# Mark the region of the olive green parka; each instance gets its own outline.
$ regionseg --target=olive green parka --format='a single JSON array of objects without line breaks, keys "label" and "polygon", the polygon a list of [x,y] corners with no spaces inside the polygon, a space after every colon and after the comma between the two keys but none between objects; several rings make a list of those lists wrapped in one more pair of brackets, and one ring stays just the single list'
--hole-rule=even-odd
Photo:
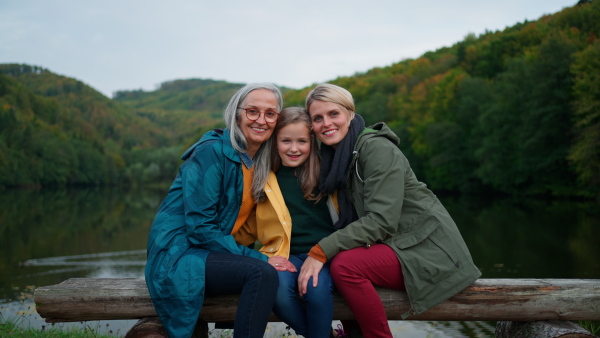
[{"label": "olive green parka", "polygon": [[359,217],[355,222],[321,240],[319,244],[328,258],[332,259],[339,251],[380,243],[390,246],[396,253],[401,263],[407,292],[412,307],[402,318],[421,313],[451,297],[473,283],[482,274],[473,262],[467,247],[456,225],[447,211],[435,195],[423,183],[418,181],[409,164],[407,159],[397,146],[400,140],[384,123],[379,123],[364,130],[359,137],[355,145],[347,182],[347,191]]}]

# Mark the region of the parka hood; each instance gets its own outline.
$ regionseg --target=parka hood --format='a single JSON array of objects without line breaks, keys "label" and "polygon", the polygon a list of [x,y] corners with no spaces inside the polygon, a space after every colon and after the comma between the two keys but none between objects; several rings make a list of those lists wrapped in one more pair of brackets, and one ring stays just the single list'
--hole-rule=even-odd
[{"label": "parka hood", "polygon": [[186,150],[181,157],[182,160],[185,160],[189,158],[193,152],[196,147],[202,143],[211,140],[219,140],[224,139],[223,135],[228,135],[229,133],[227,129],[213,129],[202,136],[202,138]]},{"label": "parka hood", "polygon": [[397,146],[400,144],[400,138],[383,122],[379,122],[371,126],[367,127],[361,134],[357,143],[357,150],[363,142],[367,139],[373,137],[384,137],[388,139]]}]

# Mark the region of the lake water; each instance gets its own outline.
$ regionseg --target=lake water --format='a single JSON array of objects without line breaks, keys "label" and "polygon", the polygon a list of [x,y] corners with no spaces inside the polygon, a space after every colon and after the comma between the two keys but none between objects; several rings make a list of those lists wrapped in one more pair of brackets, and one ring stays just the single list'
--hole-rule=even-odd
[{"label": "lake water", "polygon": [[[99,188],[60,190],[0,190],[0,320],[15,320],[26,326],[39,327],[46,325],[35,312],[32,294],[36,287],[59,283],[71,277],[143,277],[147,235],[156,210],[166,192],[166,188],[135,191]],[[600,278],[600,209],[596,201],[562,201],[500,199],[488,197],[466,198],[443,196],[440,198],[457,223],[484,278]],[[493,335],[493,323],[481,322],[436,322],[398,321],[391,324],[395,335],[406,337],[487,337]],[[121,321],[56,324],[65,327],[90,327],[122,336],[136,321]],[[266,337],[280,337],[286,332],[285,325],[271,322]],[[227,331],[213,330],[212,336],[229,336]]]}]

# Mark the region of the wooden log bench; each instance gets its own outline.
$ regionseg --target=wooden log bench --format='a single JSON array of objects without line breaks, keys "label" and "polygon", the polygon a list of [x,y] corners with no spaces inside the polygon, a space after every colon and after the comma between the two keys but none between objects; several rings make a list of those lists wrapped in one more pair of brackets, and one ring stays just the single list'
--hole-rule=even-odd
[{"label": "wooden log bench", "polygon": [[[413,315],[407,320],[448,321],[517,321],[521,322],[542,321],[600,320],[600,280],[582,279],[479,279],[457,295],[419,315]],[[38,314],[49,323],[100,320],[138,319],[157,316],[152,303],[144,280],[132,278],[73,278],[59,284],[37,288],[33,294]],[[206,296],[200,317],[206,322],[230,322],[234,319],[238,300],[238,295]],[[389,320],[401,320],[401,315],[408,311],[410,307],[406,293],[402,291],[380,288],[378,292],[383,302]],[[334,319],[343,320],[353,319],[352,313],[341,296],[337,294],[334,297]],[[279,321],[273,314],[270,321]]]}]

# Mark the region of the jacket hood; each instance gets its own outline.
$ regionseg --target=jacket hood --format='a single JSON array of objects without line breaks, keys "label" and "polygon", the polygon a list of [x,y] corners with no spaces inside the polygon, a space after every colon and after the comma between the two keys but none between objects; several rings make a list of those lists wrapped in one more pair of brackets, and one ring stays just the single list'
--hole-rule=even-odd
[{"label": "jacket hood", "polygon": [[186,150],[181,157],[182,160],[185,160],[189,158],[197,146],[205,142],[210,141],[222,140],[223,142],[231,147],[231,143],[228,136],[229,134],[229,130],[225,128],[226,129],[214,129],[204,134],[201,139]]},{"label": "jacket hood", "polygon": [[364,131],[360,134],[359,139],[357,142],[357,149],[361,145],[363,141],[372,137],[384,137],[388,139],[397,146],[400,144],[400,138],[383,122],[379,122],[371,126],[366,127]]}]

